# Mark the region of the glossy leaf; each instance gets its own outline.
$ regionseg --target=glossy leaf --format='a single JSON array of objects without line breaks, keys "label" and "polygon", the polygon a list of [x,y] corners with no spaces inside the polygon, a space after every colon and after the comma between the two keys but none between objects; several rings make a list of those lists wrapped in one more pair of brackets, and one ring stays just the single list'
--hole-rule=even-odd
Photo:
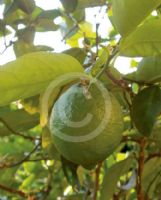
[{"label": "glossy leaf", "polygon": [[57,17],[61,15],[61,13],[58,9],[55,9],[51,10],[45,10],[41,12],[38,16],[36,20],[41,19],[48,19],[53,20]]},{"label": "glossy leaf", "polygon": [[161,125],[160,127],[159,125],[155,127],[152,134],[152,137],[155,142],[159,148],[160,150],[161,148]]},{"label": "glossy leaf", "polygon": [[19,57],[25,54],[33,52],[48,51],[53,51],[53,48],[49,47],[50,46],[40,45],[36,45],[36,46],[30,43],[28,43],[22,40],[19,40],[15,42],[13,46],[16,57]]},{"label": "glossy leaf", "polygon": [[27,27],[29,28],[20,29],[19,32],[18,30],[16,34],[19,40],[23,40],[24,42],[31,43],[33,42],[35,35],[35,28],[33,27]]},{"label": "glossy leaf", "polygon": [[32,150],[33,146],[34,145],[30,142],[32,141],[27,141],[23,138],[18,136],[8,136],[10,137],[6,137],[0,138],[0,156],[5,156],[5,160],[10,163],[7,164],[13,163],[17,163],[17,161],[21,160],[25,155],[25,153],[30,152]]},{"label": "glossy leaf", "polygon": [[79,0],[60,0],[65,10],[70,13],[71,12],[72,12],[76,9],[78,1]]},{"label": "glossy leaf", "polygon": [[142,179],[142,183],[143,189],[145,194],[152,198],[153,198],[154,193],[157,183],[159,183],[161,176],[161,171],[160,173],[161,165],[161,159],[159,158],[153,158],[151,159],[147,162],[146,163],[144,166],[143,174]]},{"label": "glossy leaf", "polygon": [[129,170],[131,166],[132,162],[132,158],[128,158],[128,159],[121,161],[115,164],[110,168],[107,171],[103,179],[102,187],[101,191],[101,195],[100,200],[104,200],[111,199],[117,187],[117,183],[122,175],[126,174]]},{"label": "glossy leaf", "polygon": [[126,36],[130,33],[135,30],[138,25],[149,15],[151,14],[151,12],[161,4],[161,0],[138,0],[140,1],[132,0],[112,0],[113,22],[119,32],[122,36]]},{"label": "glossy leaf", "polygon": [[50,158],[56,160],[60,160],[60,154],[56,148],[51,136],[51,134],[48,127],[44,127],[42,133],[42,146],[47,153],[48,153],[49,157]]},{"label": "glossy leaf", "polygon": [[89,1],[85,0],[78,0],[78,8],[85,8],[90,7],[101,6],[106,4],[106,0],[100,0],[102,1],[94,0],[87,0]]},{"label": "glossy leaf", "polygon": [[5,105],[15,100],[22,99],[33,96],[42,92],[43,92],[50,82],[63,74],[67,74],[73,72],[83,72],[83,69],[79,62],[71,56],[63,54],[59,54],[40,52],[36,52],[38,53],[33,53],[27,54],[21,57],[16,60],[4,65],[0,69],[0,80],[1,78],[0,93],[1,97],[0,102],[0,106]]},{"label": "glossy leaf", "polygon": [[17,27],[17,23],[27,20],[26,18],[27,16],[28,15],[21,10],[19,9],[15,10],[7,10],[9,11],[5,13],[5,21],[7,25],[8,23],[11,27],[15,28]]},{"label": "glossy leaf", "polygon": [[40,103],[40,95],[36,95],[36,96],[31,97],[21,100],[20,102],[23,106],[24,110],[26,110],[26,112],[27,112],[32,115],[32,114],[39,113],[40,109],[39,105]]},{"label": "glossy leaf", "polygon": [[160,55],[161,53],[161,33],[160,35],[161,29],[161,20],[160,18],[158,19],[153,19],[146,22],[137,28],[133,33],[126,37],[122,39],[120,43],[119,48],[121,55],[125,56],[134,57],[143,57]]},{"label": "glossy leaf", "polygon": [[72,48],[70,49],[69,49],[63,52],[64,53],[72,56],[78,60],[81,64],[83,64],[87,55],[86,54],[85,50],[84,50],[80,48]]},{"label": "glossy leaf", "polygon": [[106,62],[109,56],[109,50],[108,49],[104,47],[102,50],[102,52],[100,56],[98,58],[92,67],[91,72],[93,76],[96,76],[97,74],[102,68]]},{"label": "glossy leaf", "polygon": [[35,1],[33,0],[16,0],[14,1],[19,8],[28,14],[32,13],[35,7]]},{"label": "glossy leaf", "polygon": [[54,20],[43,18],[39,18],[39,20],[37,22],[36,27],[36,31],[39,32],[54,31],[55,31],[59,28],[58,27],[53,21]]},{"label": "glossy leaf", "polygon": [[[18,110],[11,110],[7,108],[8,109],[0,109],[0,118],[6,122],[8,126],[9,126],[15,131],[19,131],[19,132],[28,130],[34,127],[39,124],[39,116],[38,114],[32,115],[30,115],[22,109]],[[1,121],[0,124],[0,137],[9,135],[13,134]]]},{"label": "glossy leaf", "polygon": [[0,172],[0,184],[8,186],[11,186],[15,181],[14,177],[15,179],[16,170],[17,172],[17,167],[13,168],[7,169],[1,169]]},{"label": "glossy leaf", "polygon": [[157,86],[152,86],[142,90],[142,91],[138,93],[133,100],[132,105],[132,118],[134,122],[136,127],[142,135],[147,136],[148,136],[152,133],[153,127],[155,123],[157,117],[161,111],[161,89]]},{"label": "glossy leaf", "polygon": [[158,55],[158,57],[151,57],[143,58],[141,62],[138,64],[137,71],[134,73],[133,74],[134,75],[132,78],[132,74],[131,74],[130,74],[126,77],[133,81],[136,81],[142,83],[152,83],[161,82],[161,59]]}]

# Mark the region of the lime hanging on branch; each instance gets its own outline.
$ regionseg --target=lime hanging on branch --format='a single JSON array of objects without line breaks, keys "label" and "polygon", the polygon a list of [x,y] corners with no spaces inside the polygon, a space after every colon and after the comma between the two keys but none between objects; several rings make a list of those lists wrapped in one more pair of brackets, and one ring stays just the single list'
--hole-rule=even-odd
[{"label": "lime hanging on branch", "polygon": [[100,81],[96,81],[89,86],[85,86],[81,84],[76,84],[72,86],[61,95],[56,102],[53,107],[50,119],[50,128],[52,135],[52,137],[58,150],[65,158],[86,168],[89,169],[93,168],[98,162],[102,161],[111,154],[112,154],[119,144],[121,140],[123,128],[123,122],[121,108],[119,104],[113,95],[104,87]]}]

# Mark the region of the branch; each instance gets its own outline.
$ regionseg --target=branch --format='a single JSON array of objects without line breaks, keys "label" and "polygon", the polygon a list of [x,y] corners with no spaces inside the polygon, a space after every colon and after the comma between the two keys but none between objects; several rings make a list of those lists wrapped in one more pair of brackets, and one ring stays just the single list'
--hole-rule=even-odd
[{"label": "branch", "polygon": [[1,56],[7,49],[9,47],[15,43],[13,41],[10,41],[10,42],[7,46],[6,41],[4,36],[4,42],[5,48],[1,53],[0,51]]},{"label": "branch", "polygon": [[[35,141],[35,137],[34,139],[33,137],[24,135],[16,131],[8,125],[8,124],[4,119],[0,118],[0,122],[2,122],[5,127],[11,132],[15,135],[17,135],[23,137],[25,139],[27,139],[31,141]],[[36,137],[36,139],[37,139],[37,138]]]},{"label": "branch", "polygon": [[95,171],[95,185],[94,189],[93,200],[97,200],[97,193],[99,189],[99,177],[102,165],[102,162],[100,162],[97,167]]},{"label": "branch", "polygon": [[54,168],[51,168],[46,165],[46,166],[48,169],[49,174],[48,175],[47,179],[46,188],[43,192],[44,195],[42,200],[46,200],[50,193],[52,189],[52,185],[53,175]]},{"label": "branch", "polygon": [[135,83],[141,86],[144,85],[150,86],[154,84],[150,83],[148,83],[141,81],[133,80],[126,77],[123,78],[125,79],[123,80],[128,81],[132,83]]},{"label": "branch", "polygon": [[31,156],[38,148],[40,144],[39,142],[30,153],[25,157],[21,160],[15,163],[10,164],[6,165],[0,166],[0,169],[9,168],[15,167],[22,164],[23,163],[27,161],[28,161],[28,160]]},{"label": "branch", "polygon": [[150,154],[146,160],[144,161],[146,162],[153,158],[157,157],[161,157],[161,152],[157,152],[159,153]]},{"label": "branch", "polygon": [[144,166],[144,162],[145,158],[144,152],[146,144],[146,140],[147,139],[143,138],[140,143],[140,149],[138,161],[138,165],[137,178],[137,182],[136,187],[138,200],[145,200],[144,197],[144,195],[142,189],[142,175]]},{"label": "branch", "polygon": [[98,49],[99,43],[99,36],[98,31],[100,24],[98,23],[96,23],[96,55],[98,55],[99,47]]},{"label": "branch", "polygon": [[67,33],[66,33],[62,39],[62,41],[66,40],[66,39],[75,29],[79,28],[78,24],[75,24],[72,28],[71,27]]},{"label": "branch", "polygon": [[28,196],[23,192],[19,190],[16,190],[12,188],[10,188],[6,186],[0,184],[0,189],[1,189],[5,191],[13,194],[18,195],[25,198]]},{"label": "branch", "polygon": [[105,71],[105,72],[108,78],[112,80],[114,84],[120,87],[128,92],[132,93],[131,92],[131,88],[127,85],[129,84],[124,80],[122,79],[118,80],[111,74],[109,70]]},{"label": "branch", "polygon": [[139,144],[140,144],[140,138],[132,138],[129,136],[123,136],[121,141],[122,143],[127,142],[135,142]]}]

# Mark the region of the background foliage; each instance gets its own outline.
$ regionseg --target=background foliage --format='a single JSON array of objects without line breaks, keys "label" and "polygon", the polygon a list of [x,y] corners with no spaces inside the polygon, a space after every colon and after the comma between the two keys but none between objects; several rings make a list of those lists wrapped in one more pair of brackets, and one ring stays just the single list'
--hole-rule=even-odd
[{"label": "background foliage", "polygon": [[[99,0],[60,0],[63,6],[59,9],[45,10],[37,6],[33,0],[2,0],[0,6],[5,5],[3,17],[0,21],[0,37],[4,38],[5,48],[2,55],[8,47],[12,46],[17,59],[12,62],[0,67],[0,194],[0,200],[18,200],[22,199],[35,200],[87,200],[91,199],[110,200],[124,199],[131,200],[137,199],[142,200],[161,200],[161,90],[160,86],[161,76],[161,7],[161,0]],[[41,105],[41,95],[50,82],[60,75],[70,72],[82,72],[85,70],[93,76],[100,74],[99,78],[116,97],[121,104],[124,115],[124,131],[122,135],[122,141],[116,151],[95,169],[89,171],[66,160],[58,153],[50,137],[50,132],[47,127],[41,128],[47,120],[40,111]],[[34,45],[35,32],[55,31],[60,30],[62,34],[62,38],[71,48],[60,54],[51,57],[45,55],[43,51],[55,51],[51,47],[42,45]],[[111,29],[106,37],[102,38],[98,32],[100,24],[96,24],[94,32],[90,23],[86,21],[85,8],[95,7],[106,8],[106,13],[111,23]],[[113,66],[118,56],[125,56],[131,58],[131,67],[135,67],[135,72],[125,75],[120,74]],[[57,98],[62,88],[60,85],[48,107],[53,106],[53,99]],[[12,41],[6,43],[6,36],[15,33]],[[55,23],[58,16],[64,23]],[[138,64],[134,57],[141,57],[142,59]],[[32,55],[26,53],[38,52]],[[80,39],[82,43],[80,49]],[[78,62],[72,58],[76,58]]]}]

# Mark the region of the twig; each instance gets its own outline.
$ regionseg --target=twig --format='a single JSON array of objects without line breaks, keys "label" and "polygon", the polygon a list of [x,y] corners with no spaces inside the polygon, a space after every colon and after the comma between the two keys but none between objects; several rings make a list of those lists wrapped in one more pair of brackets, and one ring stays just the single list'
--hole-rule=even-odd
[{"label": "twig", "polygon": [[122,191],[119,191],[118,194],[114,194],[113,196],[113,200],[119,200],[122,193]]},{"label": "twig", "polygon": [[131,89],[128,85],[126,81],[122,79],[118,80],[111,74],[109,70],[106,70],[105,72],[108,77],[108,78],[112,80],[114,84],[120,87],[128,92],[131,92]]},{"label": "twig", "polygon": [[65,35],[62,40],[63,42],[75,29],[79,28],[77,29],[81,29],[79,27],[79,23],[83,21],[84,19],[83,18],[78,21],[74,18],[73,17],[73,16],[67,13],[63,12],[62,14],[66,16],[68,18],[74,23],[73,27],[71,27],[67,33]]},{"label": "twig", "polygon": [[150,154],[145,161],[146,162],[153,158],[157,157],[161,157],[161,152],[157,152],[159,153]]},{"label": "twig", "polygon": [[146,144],[146,140],[144,137],[140,142],[140,149],[138,161],[138,165],[137,178],[137,182],[136,187],[138,200],[144,200],[144,195],[142,189],[142,175],[144,166],[144,162],[145,158],[144,152]]},{"label": "twig", "polygon": [[[33,137],[24,135],[16,131],[8,125],[8,124],[4,119],[0,118],[0,122],[2,122],[5,127],[11,132],[15,135],[17,135],[23,137],[25,139],[27,139],[31,141],[35,141],[35,137],[34,139]],[[37,139],[37,138],[36,137],[36,139]]]},{"label": "twig", "polygon": [[123,136],[121,142],[135,142],[139,144],[140,144],[140,139],[138,138],[132,138],[129,136]]},{"label": "twig", "polygon": [[118,49],[117,44],[115,48],[114,48],[112,53],[108,58],[102,69],[97,75],[98,76],[94,77],[98,79],[106,70],[108,66],[109,68],[109,65],[111,61],[116,55],[118,53]]},{"label": "twig", "polygon": [[1,53],[0,51],[1,56],[7,49],[9,47],[15,42],[11,41],[10,42],[7,46],[6,41],[4,36],[4,42],[5,48]]},{"label": "twig", "polygon": [[14,190],[16,189],[10,188],[8,187],[0,184],[0,189],[13,194],[18,195],[21,197],[26,198],[27,196],[25,193],[19,190]]},{"label": "twig", "polygon": [[98,23],[96,23],[96,55],[98,55],[98,51],[99,51],[98,47],[99,43],[99,36],[98,31],[100,24]]},{"label": "twig", "polygon": [[40,145],[40,143],[38,143],[30,153],[25,157],[21,160],[15,163],[10,164],[6,165],[6,164],[2,166],[0,166],[0,169],[9,168],[15,167],[27,161],[28,161],[28,160],[31,156],[38,148]]},{"label": "twig", "polygon": [[24,162],[35,162],[44,161],[53,160],[47,157],[45,158],[40,158],[27,160]]},{"label": "twig", "polygon": [[69,30],[64,36],[62,39],[62,41],[66,40],[66,39],[70,34],[72,32],[76,29],[79,28],[78,24],[76,24],[70,29]]},{"label": "twig", "polygon": [[46,200],[50,193],[52,189],[52,184],[53,176],[53,172],[54,168],[51,169],[51,168],[46,165],[46,166],[48,169],[49,174],[48,175],[47,179],[46,188],[43,192],[44,195],[42,200]]},{"label": "twig", "polygon": [[97,193],[99,189],[99,177],[102,165],[102,162],[100,162],[97,167],[95,171],[95,185],[94,189],[93,200],[97,200]]},{"label": "twig", "polygon": [[128,81],[132,83],[136,83],[141,86],[144,85],[150,86],[154,84],[150,83],[147,83],[143,81],[140,81],[134,80],[124,77],[123,79],[126,81]]}]

